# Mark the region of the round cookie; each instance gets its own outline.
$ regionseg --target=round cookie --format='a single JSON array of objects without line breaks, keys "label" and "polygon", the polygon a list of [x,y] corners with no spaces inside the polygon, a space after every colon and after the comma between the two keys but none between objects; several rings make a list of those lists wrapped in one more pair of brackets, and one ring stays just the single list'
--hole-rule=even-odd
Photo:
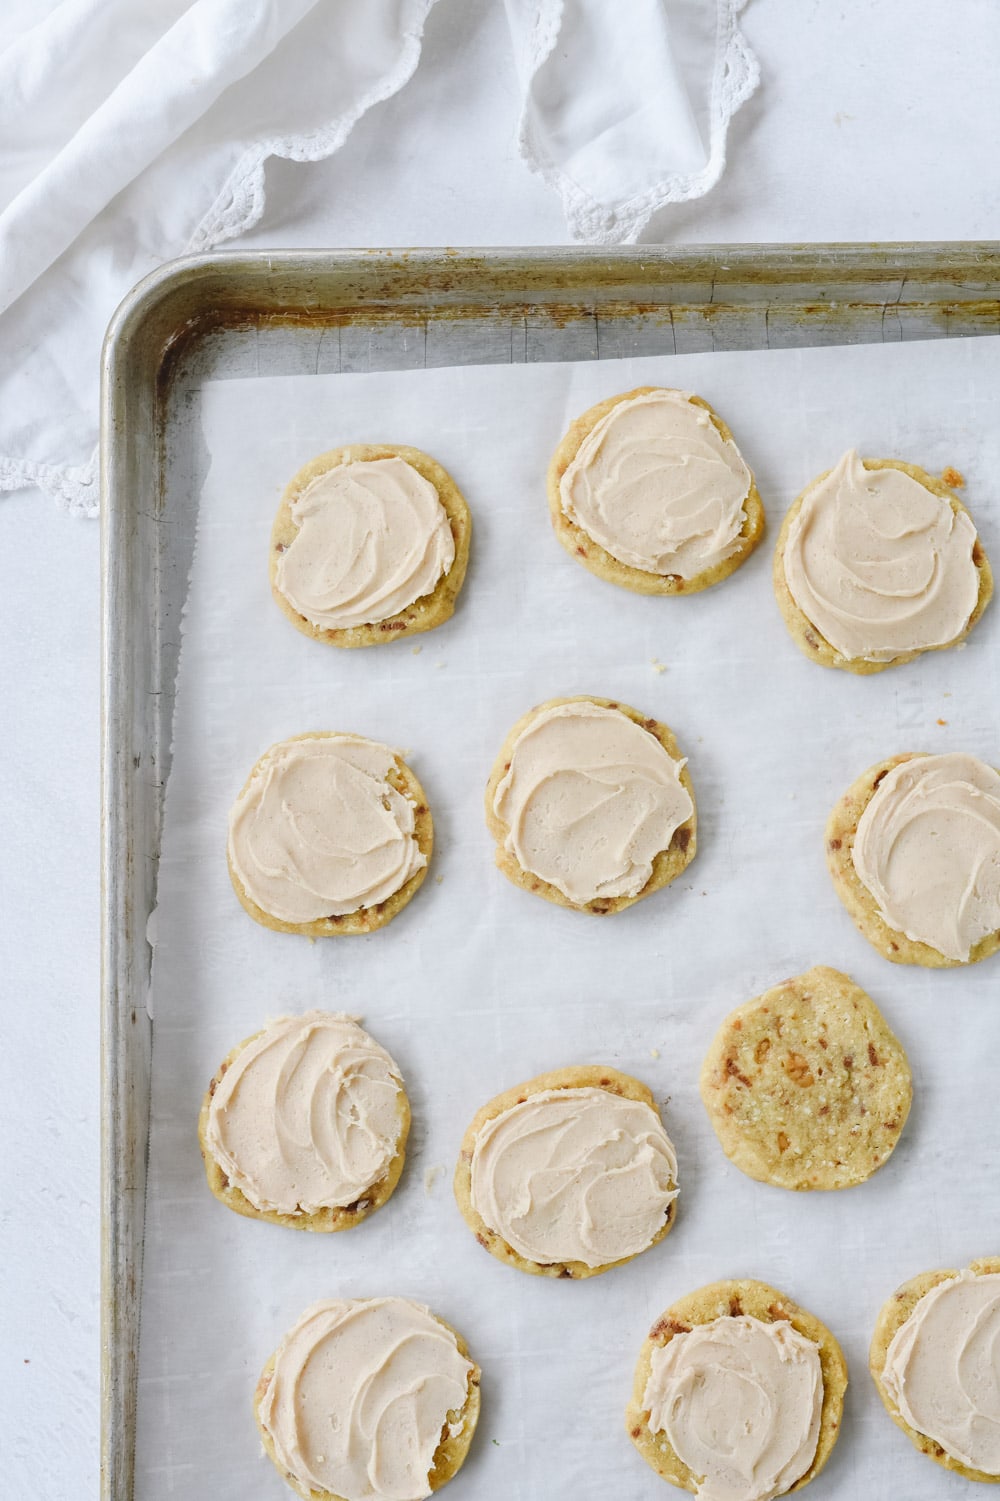
[{"label": "round cookie", "polygon": [[775,987],[731,1012],[720,1028],[706,1056],[700,1075],[700,1093],[719,1141],[730,1160],[751,1178],[791,1190],[839,1189],[865,1181],[888,1159],[898,1140],[911,1106],[912,1080],[905,1052],[871,998],[844,974],[822,965]]},{"label": "round cookie", "polygon": [[[422,863],[396,891],[369,906],[359,906],[355,911],[324,916],[301,922],[288,921],[265,910],[249,893],[234,866],[231,837],[227,853],[228,868],[233,887],[242,906],[259,924],[275,931],[301,934],[310,938],[370,933],[384,926],[407,905],[424,881],[433,849],[433,821],[422,786],[400,754],[391,751],[392,763],[386,775],[387,785],[413,807],[413,835]],[[254,765],[238,796],[234,810],[249,792],[256,778],[265,771],[271,758],[287,746],[309,741],[344,738],[334,731],[314,731],[295,736],[269,747]]]},{"label": "round cookie", "polygon": [[[642,386],[595,404],[573,422],[555,451],[548,470],[547,489],[551,519],[556,536],[566,551],[597,577],[635,592],[650,595],[668,595],[696,593],[724,580],[742,564],[762,539],[765,523],[764,509],[752,473],[750,487],[742,508],[746,518],[739,533],[737,550],[728,557],[687,580],[677,574],[660,574],[636,567],[614,556],[564,511],[561,494],[562,478],[592,430],[619,405],[664,389],[652,386]],[[731,431],[710,405],[699,396],[682,393],[690,404],[707,412],[713,426],[725,442],[735,445]]]},{"label": "round cookie", "polygon": [[696,830],[697,813],[693,786],[685,763],[681,767],[678,780],[691,801],[691,812],[675,829],[667,847],[654,855],[650,877],[635,895],[598,897],[582,903],[573,902],[557,886],[522,866],[514,853],[504,848],[510,829],[495,809],[497,790],[510,768],[515,745],[523,733],[545,712],[563,705],[590,704],[622,714],[653,737],[674,762],[683,760],[677,741],[669,727],[619,701],[590,695],[553,698],[532,709],[517,721],[503,743],[488,780],[485,798],[486,824],[496,843],[495,860],[498,868],[512,883],[555,904],[596,915],[605,915],[620,911],[673,882],[694,859],[697,847]]},{"label": "round cookie", "polygon": [[[521,1271],[542,1276],[567,1279],[586,1279],[633,1260],[641,1251],[595,1266],[581,1260],[542,1262],[530,1259],[518,1251],[482,1218],[473,1201],[472,1168],[477,1139],[481,1131],[491,1122],[535,1096],[563,1090],[599,1090],[648,1107],[660,1122],[652,1092],[638,1080],[611,1068],[593,1065],[580,1065],[549,1071],[503,1092],[476,1113],[463,1138],[454,1179],[454,1192],[461,1213],[479,1243],[497,1259]],[[662,1224],[642,1251],[666,1238],[676,1219],[676,1178],[672,1174],[671,1195],[665,1207]]]},{"label": "round cookie", "polygon": [[[945,1451],[941,1444],[913,1428],[902,1415],[893,1397],[887,1389],[883,1379],[889,1348],[896,1334],[911,1315],[922,1298],[940,1284],[957,1276],[957,1270],[950,1269],[923,1273],[902,1284],[880,1310],[872,1337],[869,1354],[869,1369],[882,1402],[893,1421],[907,1436],[916,1448],[946,1469],[951,1470],[970,1480],[991,1483],[1000,1483],[1000,1475],[972,1469]],[[970,1263],[969,1270],[976,1274],[1000,1274],[1000,1258],[984,1258]]]},{"label": "round cookie", "polygon": [[770,1286],[748,1278],[716,1282],[696,1290],[672,1304],[653,1325],[639,1355],[631,1398],[625,1412],[628,1435],[644,1459],[661,1477],[680,1488],[696,1493],[699,1480],[672,1447],[664,1432],[653,1432],[649,1425],[650,1413],[643,1403],[652,1367],[652,1352],[696,1327],[724,1317],[750,1317],[768,1325],[786,1320],[796,1332],[817,1346],[823,1381],[823,1395],[816,1451],[809,1468],[789,1489],[797,1491],[816,1477],[828,1461],[839,1433],[848,1378],[846,1362],[837,1340],[821,1321]]},{"label": "round cookie", "polygon": [[[335,646],[351,648],[381,644],[434,629],[452,617],[467,569],[472,531],[471,513],[461,491],[443,467],[421,450],[403,445],[354,444],[328,451],[308,462],[294,475],[284,491],[272,529],[269,550],[269,573],[273,597],[287,618],[303,634]],[[332,628],[306,618],[282,591],[278,582],[278,560],[294,541],[300,529],[293,516],[292,505],[315,480],[344,464],[365,463],[394,458],[402,459],[434,487],[446,516],[454,546],[454,558],[433,588],[383,620]]]},{"label": "round cookie", "polygon": [[[972,559],[978,574],[979,590],[975,606],[964,628],[951,640],[938,645],[902,652],[885,661],[873,661],[843,655],[825,638],[820,630],[803,612],[792,595],[785,573],[785,552],[791,530],[808,494],[833,471],[825,471],[810,483],[794,502],[784,519],[778,535],[773,564],[773,584],[778,605],[793,641],[810,660],[859,675],[869,675],[910,661],[928,651],[945,650],[965,639],[985,610],[993,591],[992,571],[981,542],[977,537],[973,548]],[[929,474],[918,466],[895,460],[866,459],[862,460],[865,469],[871,471],[894,469],[907,475],[933,494],[947,501],[956,515],[964,515],[973,521],[965,506],[943,480]]]},{"label": "round cookie", "polygon": [[[258,1207],[229,1176],[213,1149],[209,1124],[214,1098],[227,1072],[245,1050],[289,1020],[307,1024],[321,1013],[308,1013],[299,1019],[281,1018],[256,1032],[232,1049],[223,1060],[209,1084],[199,1113],[198,1138],[209,1188],[215,1197],[228,1208],[245,1217],[308,1231],[334,1232],[348,1229],[359,1223],[388,1201],[397,1185],[403,1169],[411,1116],[408,1099],[397,1069],[392,1063],[392,1074],[398,1083],[395,1100],[398,1128],[394,1153],[376,1178],[360,1187],[357,1198],[345,1204],[326,1204],[307,1212],[298,1207],[292,1212]],[[335,1101],[328,1102],[328,1115],[333,1115],[335,1126],[341,1126],[341,1119]],[[356,1024],[350,1023],[359,1040],[374,1041]],[[310,1099],[309,1120],[315,1105],[315,1090]],[[357,1046],[357,1040],[350,1038],[347,1043]]]}]

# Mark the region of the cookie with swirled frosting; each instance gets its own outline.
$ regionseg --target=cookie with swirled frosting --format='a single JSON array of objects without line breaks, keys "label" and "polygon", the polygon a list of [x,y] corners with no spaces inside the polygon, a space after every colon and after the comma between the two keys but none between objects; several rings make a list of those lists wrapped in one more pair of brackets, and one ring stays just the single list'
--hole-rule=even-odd
[{"label": "cookie with swirled frosting", "polygon": [[926,651],[945,649],[963,640],[981,616],[992,595],[992,572],[970,514],[946,483],[912,464],[891,460],[863,459],[850,450],[833,469],[812,482],[793,504],[782,525],[775,551],[773,577],[777,602],[794,641],[811,660],[858,674],[871,674],[909,661]]},{"label": "cookie with swirled frosting", "polygon": [[746,560],[763,536],[765,515],[755,481],[724,421],[701,397],[674,389],[644,386],[597,403],[573,422],[554,454],[548,472],[548,497],[553,528],[564,549],[593,574],[635,592],[660,595],[695,593],[725,579]]},{"label": "cookie with swirled frosting", "polygon": [[272,530],[269,559],[272,594],[285,615],[302,633],[338,647],[374,646],[433,629],[451,618],[467,570],[472,528],[470,511],[454,480],[434,459],[412,446],[355,444],[329,451],[310,461],[295,474],[284,492]]},{"label": "cookie with swirled frosting", "polygon": [[822,1322],[770,1286],[747,1278],[709,1284],[674,1303],[653,1325],[639,1355],[632,1395],[626,1410],[626,1430],[642,1457],[662,1478],[709,1501],[767,1501],[808,1484],[824,1468],[838,1436],[848,1375],[840,1344]]},{"label": "cookie with swirled frosting", "polygon": [[500,751],[487,784],[485,807],[487,825],[497,843],[496,865],[511,882],[554,903],[598,915],[617,912],[677,879],[696,853],[696,812],[693,785],[673,733],[667,726],[618,701],[588,696],[553,699],[531,710],[515,724]]},{"label": "cookie with swirled frosting", "polygon": [[553,1277],[584,1279],[623,1264],[663,1239],[675,1223],[677,1190],[677,1158],[648,1088],[636,1079],[605,1066],[575,1066],[547,1072],[500,1094],[477,1112],[463,1139],[453,1185],[459,1208],[480,1244],[499,1260],[522,1271]]},{"label": "cookie with swirled frosting", "polygon": [[224,1205],[242,1215],[300,1229],[331,1232],[351,1228],[387,1201],[398,1183],[404,1163],[411,1114],[402,1079],[394,1060],[351,1016],[313,1010],[300,1016],[281,1016],[231,1050],[210,1082],[199,1116],[198,1133],[209,1188]]}]

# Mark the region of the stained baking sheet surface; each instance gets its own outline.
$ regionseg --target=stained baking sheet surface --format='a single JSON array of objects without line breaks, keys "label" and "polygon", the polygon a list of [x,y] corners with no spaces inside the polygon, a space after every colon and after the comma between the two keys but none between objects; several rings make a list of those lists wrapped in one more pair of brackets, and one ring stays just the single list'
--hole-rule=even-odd
[{"label": "stained baking sheet surface", "polygon": [[[196,393],[186,469],[202,487],[195,558],[185,619],[155,925],[153,1090],[140,1368],[137,1497],[239,1499],[290,1494],[260,1453],[249,1407],[257,1372],[288,1326],[314,1298],[398,1292],[427,1302],[463,1331],[484,1371],[481,1431],[450,1496],[537,1499],[667,1494],[627,1441],[621,1420],[638,1348],[650,1323],[673,1298],[719,1276],[752,1275],[772,1282],[826,1320],[844,1344],[852,1377],[841,1443],[810,1495],[924,1500],[965,1494],[966,1485],[915,1453],[881,1410],[864,1365],[878,1306],[904,1277],[997,1251],[995,1038],[1000,961],[942,974],[888,965],[856,932],[832,891],[822,858],[822,823],[836,796],[871,762],[902,749],[966,749],[1000,763],[1000,609],[994,604],[968,645],[868,679],[824,671],[802,659],[787,635],[770,590],[771,549],[782,513],[807,480],[855,444],[863,453],[958,467],[989,552],[1000,557],[1000,345],[982,339],[910,345],[681,356],[674,359],[214,381]],[[668,1240],[627,1267],[585,1283],[528,1278],[493,1261],[463,1225],[449,1187],[459,1140],[474,1109],[498,1091],[545,1068],[602,1060],[647,1080],[660,1100],[681,1161],[679,1219]],[[204,1183],[194,1127],[203,1090],[223,1054],[271,1015],[315,1006],[354,1012],[393,1053],[405,1075],[415,1118],[405,1175],[391,1203],[352,1233],[311,1237],[238,1218],[215,1203]],[[619,698],[671,724],[689,760],[699,807],[699,855],[676,886],[606,921],[561,910],[513,888],[496,872],[482,814],[483,783],[509,726],[530,704],[580,691]],[[912,1116],[893,1159],[868,1185],[837,1194],[796,1195],[751,1182],[726,1163],[697,1096],[698,1067],[716,1026],[731,1007],[816,962],[842,967],[870,991],[909,1050],[916,1084]],[[640,383],[677,384],[702,393],[726,418],[756,474],[770,522],[765,545],[728,583],[691,599],[640,599],[595,579],[564,554],[551,533],[543,488],[546,460],[568,421],[592,402]],[[235,902],[225,864],[226,812],[256,757],[276,739],[311,729],[355,730],[405,749],[428,794],[438,837],[431,873],[414,902],[386,929],[369,937],[311,942],[259,929]],[[341,653],[298,635],[269,598],[268,533],[283,483],[307,457],[345,441],[398,441],[426,448],[454,474],[475,515],[472,565],[455,619],[437,632],[375,650]]]}]

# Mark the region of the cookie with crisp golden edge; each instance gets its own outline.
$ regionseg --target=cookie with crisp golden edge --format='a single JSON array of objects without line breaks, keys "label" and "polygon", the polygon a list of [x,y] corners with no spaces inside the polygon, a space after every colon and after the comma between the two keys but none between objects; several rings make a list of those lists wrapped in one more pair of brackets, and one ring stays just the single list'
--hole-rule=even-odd
[{"label": "cookie with crisp golden edge", "polygon": [[[638,1101],[657,1111],[652,1092],[638,1080],[614,1069],[595,1065],[580,1065],[549,1071],[501,1093],[477,1112],[464,1135],[454,1178],[454,1192],[461,1213],[480,1245],[499,1260],[521,1271],[541,1276],[566,1279],[586,1279],[635,1259],[631,1256],[593,1268],[582,1261],[542,1263],[526,1259],[483,1220],[473,1204],[471,1183],[473,1154],[478,1134],[487,1123],[536,1094],[559,1089],[600,1088],[626,1099]],[[676,1199],[667,1206],[662,1227],[646,1249],[664,1240],[676,1220]]]},{"label": "cookie with crisp golden edge", "polygon": [[662,1431],[653,1433],[649,1426],[649,1412],[643,1404],[651,1369],[652,1348],[667,1345],[673,1338],[721,1317],[746,1315],[767,1324],[787,1320],[793,1329],[818,1346],[823,1382],[823,1397],[817,1446],[811,1466],[789,1490],[799,1490],[817,1476],[829,1458],[839,1434],[848,1375],[845,1359],[836,1339],[821,1321],[772,1287],[751,1279],[734,1279],[712,1283],[676,1301],[656,1321],[642,1347],[636,1369],[632,1395],[626,1410],[626,1425],[630,1438],[646,1462],[666,1481],[694,1493],[698,1482],[690,1468],[681,1460]]},{"label": "cookie with crisp golden edge", "polygon": [[[557,538],[567,552],[597,577],[637,593],[652,595],[675,595],[696,593],[724,580],[740,566],[760,542],[765,528],[765,512],[755,481],[751,475],[751,486],[743,506],[746,518],[739,534],[739,549],[729,557],[689,579],[673,574],[662,575],[634,567],[613,556],[564,512],[560,491],[562,478],[589,434],[616,406],[663,388],[642,386],[595,404],[573,422],[555,451],[548,470],[547,489],[552,524]],[[710,405],[699,396],[691,395],[690,402],[708,412],[714,427],[726,442],[735,443],[730,429]]]},{"label": "cookie with crisp golden edge", "polygon": [[495,862],[500,871],[514,884],[555,904],[596,915],[605,915],[622,910],[676,880],[695,856],[697,811],[693,785],[686,766],[681,768],[679,780],[692,801],[692,813],[674,832],[668,847],[654,857],[651,877],[636,895],[595,899],[582,905],[572,902],[555,886],[522,867],[513,854],[503,847],[509,828],[493,809],[497,788],[509,769],[515,743],[537,716],[555,706],[573,703],[590,703],[620,712],[653,736],[674,761],[682,760],[682,754],[673,733],[668,726],[619,701],[591,695],[577,695],[552,699],[536,706],[518,720],[504,741],[487,783],[485,799],[485,813],[488,829],[496,841]]},{"label": "cookie with crisp golden edge", "polygon": [[[472,517],[463,495],[447,471],[425,452],[405,445],[354,444],[331,450],[309,461],[292,478],[282,496],[272,530],[269,548],[269,574],[273,597],[284,614],[301,633],[332,645],[349,648],[377,645],[432,630],[452,618],[467,569],[472,533]],[[365,462],[400,457],[434,486],[449,523],[455,550],[453,562],[432,590],[387,619],[369,624],[328,629],[305,618],[279,589],[276,579],[278,558],[294,540],[298,530],[290,506],[314,480],[345,463]]]},{"label": "cookie with crisp golden edge", "polygon": [[928,944],[910,938],[888,925],[880,915],[875,900],[854,869],[852,854],[859,821],[882,780],[893,768],[924,753],[913,752],[896,755],[873,765],[854,782],[833,808],[826,825],[825,842],[827,865],[837,893],[859,930],[877,951],[892,962],[932,968],[962,967],[988,957],[1000,949],[1000,931],[986,935],[973,946],[967,961],[949,958]]},{"label": "cookie with crisp golden edge", "polygon": [[[872,1337],[869,1354],[869,1369],[882,1402],[893,1421],[907,1436],[916,1448],[946,1469],[951,1470],[970,1480],[1000,1484],[1000,1476],[972,1469],[946,1452],[939,1443],[911,1427],[901,1414],[893,1398],[883,1384],[883,1376],[890,1344],[898,1331],[914,1311],[920,1300],[936,1286],[957,1276],[957,1268],[923,1273],[902,1284],[880,1310]],[[979,1275],[1000,1273],[1000,1258],[984,1258],[970,1263],[970,1270]]]},{"label": "cookie with crisp golden edge", "polygon": [[705,1058],[700,1077],[700,1093],[724,1152],[750,1178],[792,1190],[839,1189],[865,1181],[888,1159],[898,1140],[911,1106],[912,1080],[905,1052],[871,998],[844,974],[822,965],[779,985],[733,1011],[722,1024]]},{"label": "cookie with crisp golden edge", "polygon": [[[797,498],[786,515],[779,532],[773,562],[773,584],[778,605],[793,641],[808,658],[825,666],[841,669],[859,675],[870,675],[913,660],[927,651],[947,650],[965,639],[985,610],[993,594],[992,571],[981,542],[977,537],[972,554],[979,581],[979,591],[976,604],[965,628],[954,639],[939,646],[923,648],[899,654],[886,661],[874,661],[845,657],[831,645],[798,606],[789,589],[785,574],[785,550],[790,530],[807,494],[829,474],[829,470],[815,478]],[[862,459],[865,470],[895,469],[904,473],[938,497],[947,500],[955,513],[969,515],[967,509],[944,481],[929,474],[918,466],[895,460]]]}]

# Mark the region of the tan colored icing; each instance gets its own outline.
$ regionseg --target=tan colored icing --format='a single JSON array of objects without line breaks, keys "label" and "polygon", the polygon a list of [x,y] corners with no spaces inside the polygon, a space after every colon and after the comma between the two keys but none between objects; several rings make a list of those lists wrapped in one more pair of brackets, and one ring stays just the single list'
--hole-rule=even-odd
[{"label": "tan colored icing", "polygon": [[290,502],[291,517],[298,529],[290,545],[277,559],[275,579],[278,589],[301,615],[318,628],[343,629],[384,621],[431,592],[455,560],[455,548],[448,518],[434,485],[400,456],[373,460],[344,462],[320,475]]},{"label": "tan colored icing", "polygon": [[311,1306],[284,1338],[276,1354],[273,1374],[259,1407],[260,1422],[273,1443],[279,1462],[303,1487],[335,1494],[347,1501],[417,1501],[432,1494],[428,1479],[449,1413],[464,1408],[472,1365],[459,1351],[454,1334],[421,1305],[396,1297],[324,1302]]},{"label": "tan colored icing", "polygon": [[205,1133],[206,1145],[229,1179],[257,1209],[285,1214],[313,1213],[326,1206],[344,1207],[353,1203],[384,1177],[397,1152],[401,1120],[397,1105],[402,1080],[393,1059],[351,1017],[314,1010],[302,1016],[277,1018],[239,1052],[222,1076],[211,1099]]},{"label": "tan colored icing", "polygon": [[350,734],[284,741],[268,750],[230,812],[228,858],[249,897],[270,916],[291,923],[307,923],[324,916],[349,914],[387,899],[427,863],[415,837],[415,805],[387,780],[397,753],[384,745]]},{"label": "tan colored icing", "polygon": [[877,905],[884,922],[912,940],[928,944],[949,959],[965,962],[976,942],[1000,929],[1000,774],[970,754],[952,753],[916,757],[894,767],[883,777],[859,819],[851,857],[855,871]]},{"label": "tan colored icing", "polygon": [[752,476],[734,443],[722,437],[705,408],[692,402],[688,392],[660,388],[618,403],[588,433],[560,480],[560,495],[564,513],[616,559],[641,571],[690,579],[713,568],[738,551]]},{"label": "tan colored icing", "polygon": [[894,1336],[887,1350],[882,1382],[908,1426],[936,1442],[958,1462],[986,1474],[1000,1476],[1000,1274],[976,1274],[967,1270],[927,1291]]},{"label": "tan colored icing", "polygon": [[653,857],[668,847],[675,831],[693,812],[692,800],[679,779],[684,762],[673,760],[656,738],[620,712],[584,701],[551,706],[538,714],[514,741],[509,769],[495,790],[494,813],[509,829],[503,845],[522,867],[558,888],[572,903],[583,904],[600,897],[636,896],[651,878]]},{"label": "tan colored icing", "polygon": [[664,1346],[653,1346],[650,1373],[643,1400],[652,1433],[664,1432],[674,1451],[695,1476],[700,1501],[768,1501],[787,1492],[811,1465],[817,1449],[824,1390],[819,1348],[785,1321],[766,1323],[747,1315],[721,1317],[675,1336]]},{"label": "tan colored icing", "polygon": [[471,1198],[484,1223],[524,1258],[543,1265],[577,1260],[590,1267],[602,1266],[645,1251],[663,1227],[666,1211],[677,1195],[675,1151],[656,1112],[649,1105],[594,1087],[549,1090],[536,1093],[486,1123],[477,1134],[471,1166]]},{"label": "tan colored icing", "polygon": [[796,605],[837,651],[846,658],[880,663],[906,653],[945,645],[962,635],[977,604],[980,578],[972,556],[977,534],[968,513],[954,511],[946,498],[934,494],[910,475],[893,467],[867,470],[857,452],[849,451],[831,472],[808,489],[790,525],[784,549],[784,576]]}]

